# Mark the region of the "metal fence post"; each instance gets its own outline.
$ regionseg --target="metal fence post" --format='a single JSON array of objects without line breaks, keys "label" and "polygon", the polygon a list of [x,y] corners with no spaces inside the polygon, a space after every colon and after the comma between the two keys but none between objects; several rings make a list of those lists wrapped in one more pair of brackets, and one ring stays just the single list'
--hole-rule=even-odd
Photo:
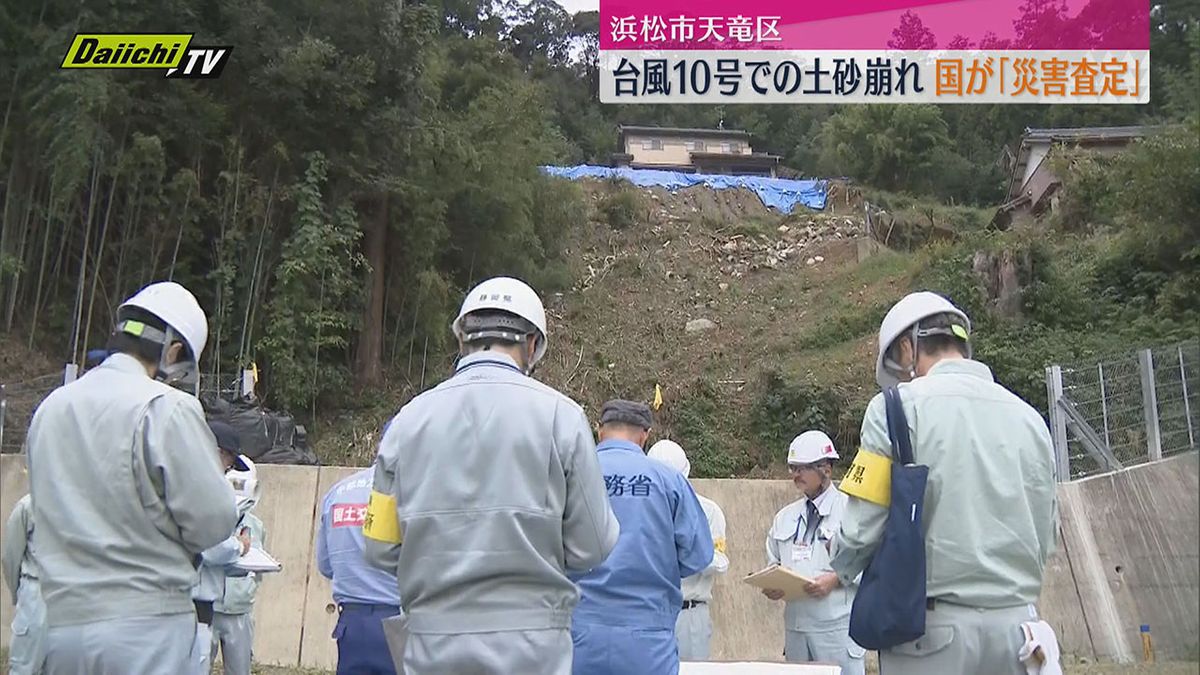
[{"label": "metal fence post", "polygon": [[1110,448],[1112,447],[1109,432],[1109,423],[1107,397],[1105,386],[1103,362],[1097,364],[1099,378],[1100,396],[1102,411],[1103,430],[1105,445]]},{"label": "metal fence post", "polygon": [[1178,347],[1178,354],[1181,378],[1181,385],[1183,397],[1183,401],[1189,441],[1189,447],[1194,450],[1196,449],[1195,439],[1187,385],[1187,374],[1182,345],[1181,343]]},{"label": "metal fence post", "polygon": [[1160,460],[1162,456],[1161,433],[1159,422],[1152,353],[1150,349],[1144,349],[1138,352],[1143,399],[1144,416],[1146,431],[1148,458],[1152,461]]},{"label": "metal fence post", "polygon": [[7,398],[6,385],[0,383],[0,453],[3,453],[3,441],[7,403]]},{"label": "metal fence post", "polygon": [[1058,406],[1058,402],[1063,396],[1063,390],[1062,371],[1060,366],[1056,365],[1046,368],[1049,420],[1055,455],[1055,465],[1058,482],[1067,482],[1071,478],[1066,420]]}]

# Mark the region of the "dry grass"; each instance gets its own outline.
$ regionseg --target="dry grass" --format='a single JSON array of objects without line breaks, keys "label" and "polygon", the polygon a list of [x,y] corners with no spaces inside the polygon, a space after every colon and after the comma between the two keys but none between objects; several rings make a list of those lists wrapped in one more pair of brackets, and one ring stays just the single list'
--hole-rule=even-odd
[{"label": "dry grass", "polygon": [[[748,421],[766,371],[777,370],[789,381],[807,380],[836,388],[851,399],[865,399],[873,389],[872,338],[886,306],[907,292],[912,277],[924,263],[922,256],[883,252],[859,264],[855,239],[863,234],[861,203],[840,195],[825,213],[802,211],[786,217],[767,208],[750,191],[691,189],[674,194],[656,188],[643,191],[645,221],[617,231],[608,225],[595,207],[592,219],[562,234],[574,288],[557,297],[547,293],[551,348],[538,370],[538,378],[572,396],[594,415],[605,400],[615,397],[651,400],[656,383],[663,387],[665,407],[659,412],[657,434],[671,438],[681,403],[701,389],[718,402],[710,415],[711,445],[734,457],[764,457]],[[317,454],[326,462],[368,463],[374,447],[368,441],[386,416],[405,401],[400,391],[388,397],[386,409],[368,406],[322,421],[316,435]],[[683,330],[689,320],[702,318],[716,322],[717,329],[690,335]],[[584,186],[593,205],[603,200],[611,186],[601,182]],[[766,475],[772,469],[752,461],[741,461],[740,475]]]}]

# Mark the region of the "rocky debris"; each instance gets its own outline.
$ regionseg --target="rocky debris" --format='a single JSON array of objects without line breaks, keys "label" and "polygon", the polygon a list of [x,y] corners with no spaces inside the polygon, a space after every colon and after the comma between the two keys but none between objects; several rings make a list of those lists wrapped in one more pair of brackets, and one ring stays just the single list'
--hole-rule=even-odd
[{"label": "rocky debris", "polygon": [[773,236],[762,234],[755,235],[714,233],[713,251],[717,254],[721,262],[720,273],[738,279],[750,272],[762,269],[779,269],[794,261],[803,260],[809,266],[825,261],[822,256],[805,256],[801,254],[823,243],[860,237],[864,231],[860,224],[840,216],[819,214],[788,221],[793,224],[783,224],[776,228]]},{"label": "rocky debris", "polygon": [[685,327],[685,332],[691,334],[709,331],[717,328],[717,324],[710,320],[705,318],[689,320]]}]

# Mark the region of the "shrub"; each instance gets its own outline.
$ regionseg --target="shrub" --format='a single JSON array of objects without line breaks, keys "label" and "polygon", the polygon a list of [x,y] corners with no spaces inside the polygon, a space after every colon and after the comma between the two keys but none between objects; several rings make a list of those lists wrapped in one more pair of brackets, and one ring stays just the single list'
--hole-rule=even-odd
[{"label": "shrub", "polygon": [[621,230],[630,228],[640,220],[644,220],[645,208],[641,195],[633,189],[623,188],[606,194],[597,205],[604,222],[614,229]]},{"label": "shrub", "polygon": [[780,461],[784,450],[797,435],[808,430],[821,430],[828,434],[839,448],[853,447],[857,441],[857,431],[861,418],[854,420],[848,418],[852,413],[847,408],[846,398],[833,388],[809,382],[789,381],[780,371],[770,370],[762,373],[760,394],[751,411],[750,420],[754,432],[762,447],[758,460],[764,467]]},{"label": "shrub", "polygon": [[697,478],[727,478],[741,473],[750,468],[747,458],[734,452],[721,441],[721,437],[729,437],[722,430],[719,416],[723,408],[718,399],[717,392],[707,382],[700,382],[670,408],[669,421],[674,437],[687,451],[692,468],[691,475]]}]

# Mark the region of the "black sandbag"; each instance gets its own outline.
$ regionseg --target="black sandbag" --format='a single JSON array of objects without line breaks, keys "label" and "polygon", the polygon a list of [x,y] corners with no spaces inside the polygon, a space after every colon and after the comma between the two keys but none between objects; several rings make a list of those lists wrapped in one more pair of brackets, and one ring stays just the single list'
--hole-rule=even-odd
[{"label": "black sandbag", "polygon": [[260,464],[283,464],[306,465],[317,465],[317,459],[311,451],[298,449],[293,447],[277,446],[272,448],[262,455],[255,461]]},{"label": "black sandbag", "polygon": [[293,440],[293,447],[302,452],[309,453],[309,448],[307,440],[307,433],[305,427],[302,425],[296,425]]},{"label": "black sandbag", "polygon": [[261,409],[256,407],[243,405],[236,405],[231,407],[231,411],[226,420],[237,432],[242,445],[242,454],[248,457],[253,461],[259,461],[260,457],[271,449],[274,444],[268,429],[267,414]]},{"label": "black sandbag", "polygon": [[208,419],[216,419],[227,422],[231,412],[231,404],[227,401],[218,397],[202,395],[200,399],[203,408]]},{"label": "black sandbag", "polygon": [[289,415],[278,415],[276,418],[276,425],[274,439],[274,446],[295,447],[295,432],[296,426],[294,418]]}]

